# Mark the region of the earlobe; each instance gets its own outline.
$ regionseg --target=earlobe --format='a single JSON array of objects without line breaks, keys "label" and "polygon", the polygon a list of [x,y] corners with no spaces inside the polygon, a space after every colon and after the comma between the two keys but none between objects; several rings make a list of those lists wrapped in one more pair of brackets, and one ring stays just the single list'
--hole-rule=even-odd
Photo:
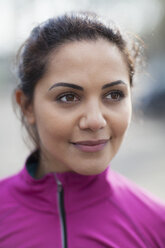
[{"label": "earlobe", "polygon": [[32,103],[28,103],[28,99],[25,95],[22,90],[19,89],[15,91],[15,97],[16,101],[20,108],[22,112],[22,113],[26,119],[29,124],[31,125],[35,124],[35,118],[33,105]]}]

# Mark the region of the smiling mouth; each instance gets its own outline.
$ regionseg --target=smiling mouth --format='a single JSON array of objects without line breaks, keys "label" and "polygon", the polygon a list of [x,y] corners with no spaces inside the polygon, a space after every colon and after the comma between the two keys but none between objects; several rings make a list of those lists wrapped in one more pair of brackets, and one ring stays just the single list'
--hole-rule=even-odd
[{"label": "smiling mouth", "polygon": [[72,143],[76,148],[84,152],[95,152],[103,150],[104,148],[107,144],[109,140],[110,139],[104,139],[100,140],[91,140],[83,141]]}]

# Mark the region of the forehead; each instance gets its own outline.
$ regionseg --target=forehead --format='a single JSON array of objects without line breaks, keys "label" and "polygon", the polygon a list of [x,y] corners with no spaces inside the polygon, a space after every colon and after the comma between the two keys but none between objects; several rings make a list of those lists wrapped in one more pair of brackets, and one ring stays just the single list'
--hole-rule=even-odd
[{"label": "forehead", "polygon": [[74,76],[96,75],[97,77],[101,77],[104,75],[117,77],[124,76],[128,78],[128,70],[126,62],[122,53],[116,45],[106,40],[102,39],[94,40],[73,41],[62,45],[58,49],[53,51],[50,56],[47,71],[47,73],[54,73],[58,78],[58,75],[63,75],[74,78]]},{"label": "forehead", "polygon": [[116,45],[109,41],[101,38],[96,40],[91,40],[73,41],[67,42],[62,45],[56,50],[51,53],[50,58],[51,60],[55,59],[57,63],[61,59],[69,59],[73,60],[73,59],[78,62],[84,61],[84,58],[95,58],[102,53],[102,57],[101,55],[100,60],[103,58],[104,60],[109,58],[110,57],[115,58],[113,57],[119,56],[123,58],[123,63],[125,63],[123,54],[122,53]]}]

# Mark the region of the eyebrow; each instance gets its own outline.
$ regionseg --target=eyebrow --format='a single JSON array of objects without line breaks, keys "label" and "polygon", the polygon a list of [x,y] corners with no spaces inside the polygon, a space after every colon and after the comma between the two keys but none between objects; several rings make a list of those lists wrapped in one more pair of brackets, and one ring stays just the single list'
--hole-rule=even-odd
[{"label": "eyebrow", "polygon": [[120,80],[119,80],[112,82],[104,85],[102,88],[103,89],[117,85],[122,84],[127,85],[124,81]]},{"label": "eyebrow", "polygon": [[56,83],[52,85],[49,89],[49,91],[54,88],[57,87],[61,86],[66,87],[68,87],[76,89],[82,91],[84,90],[83,87],[80,86],[75,84],[68,83],[62,82],[58,82],[60,83]]},{"label": "eyebrow", "polygon": [[[48,90],[49,91],[56,87],[58,87],[62,86],[63,87],[67,87],[75,89],[82,91],[84,91],[83,87],[80,86],[75,84],[63,82],[58,82],[60,83],[56,83],[51,86]],[[121,80],[117,80],[117,81],[112,82],[104,85],[102,88],[103,89],[117,85],[122,84],[126,85],[126,84],[125,82]]]}]

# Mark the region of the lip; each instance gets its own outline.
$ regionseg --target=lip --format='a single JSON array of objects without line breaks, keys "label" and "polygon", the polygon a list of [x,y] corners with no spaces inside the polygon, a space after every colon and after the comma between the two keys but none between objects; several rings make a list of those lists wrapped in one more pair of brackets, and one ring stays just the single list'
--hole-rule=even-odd
[{"label": "lip", "polygon": [[84,152],[95,152],[103,150],[107,143],[108,143],[109,139],[102,139],[100,140],[92,140],[80,141],[72,143],[76,148]]}]

